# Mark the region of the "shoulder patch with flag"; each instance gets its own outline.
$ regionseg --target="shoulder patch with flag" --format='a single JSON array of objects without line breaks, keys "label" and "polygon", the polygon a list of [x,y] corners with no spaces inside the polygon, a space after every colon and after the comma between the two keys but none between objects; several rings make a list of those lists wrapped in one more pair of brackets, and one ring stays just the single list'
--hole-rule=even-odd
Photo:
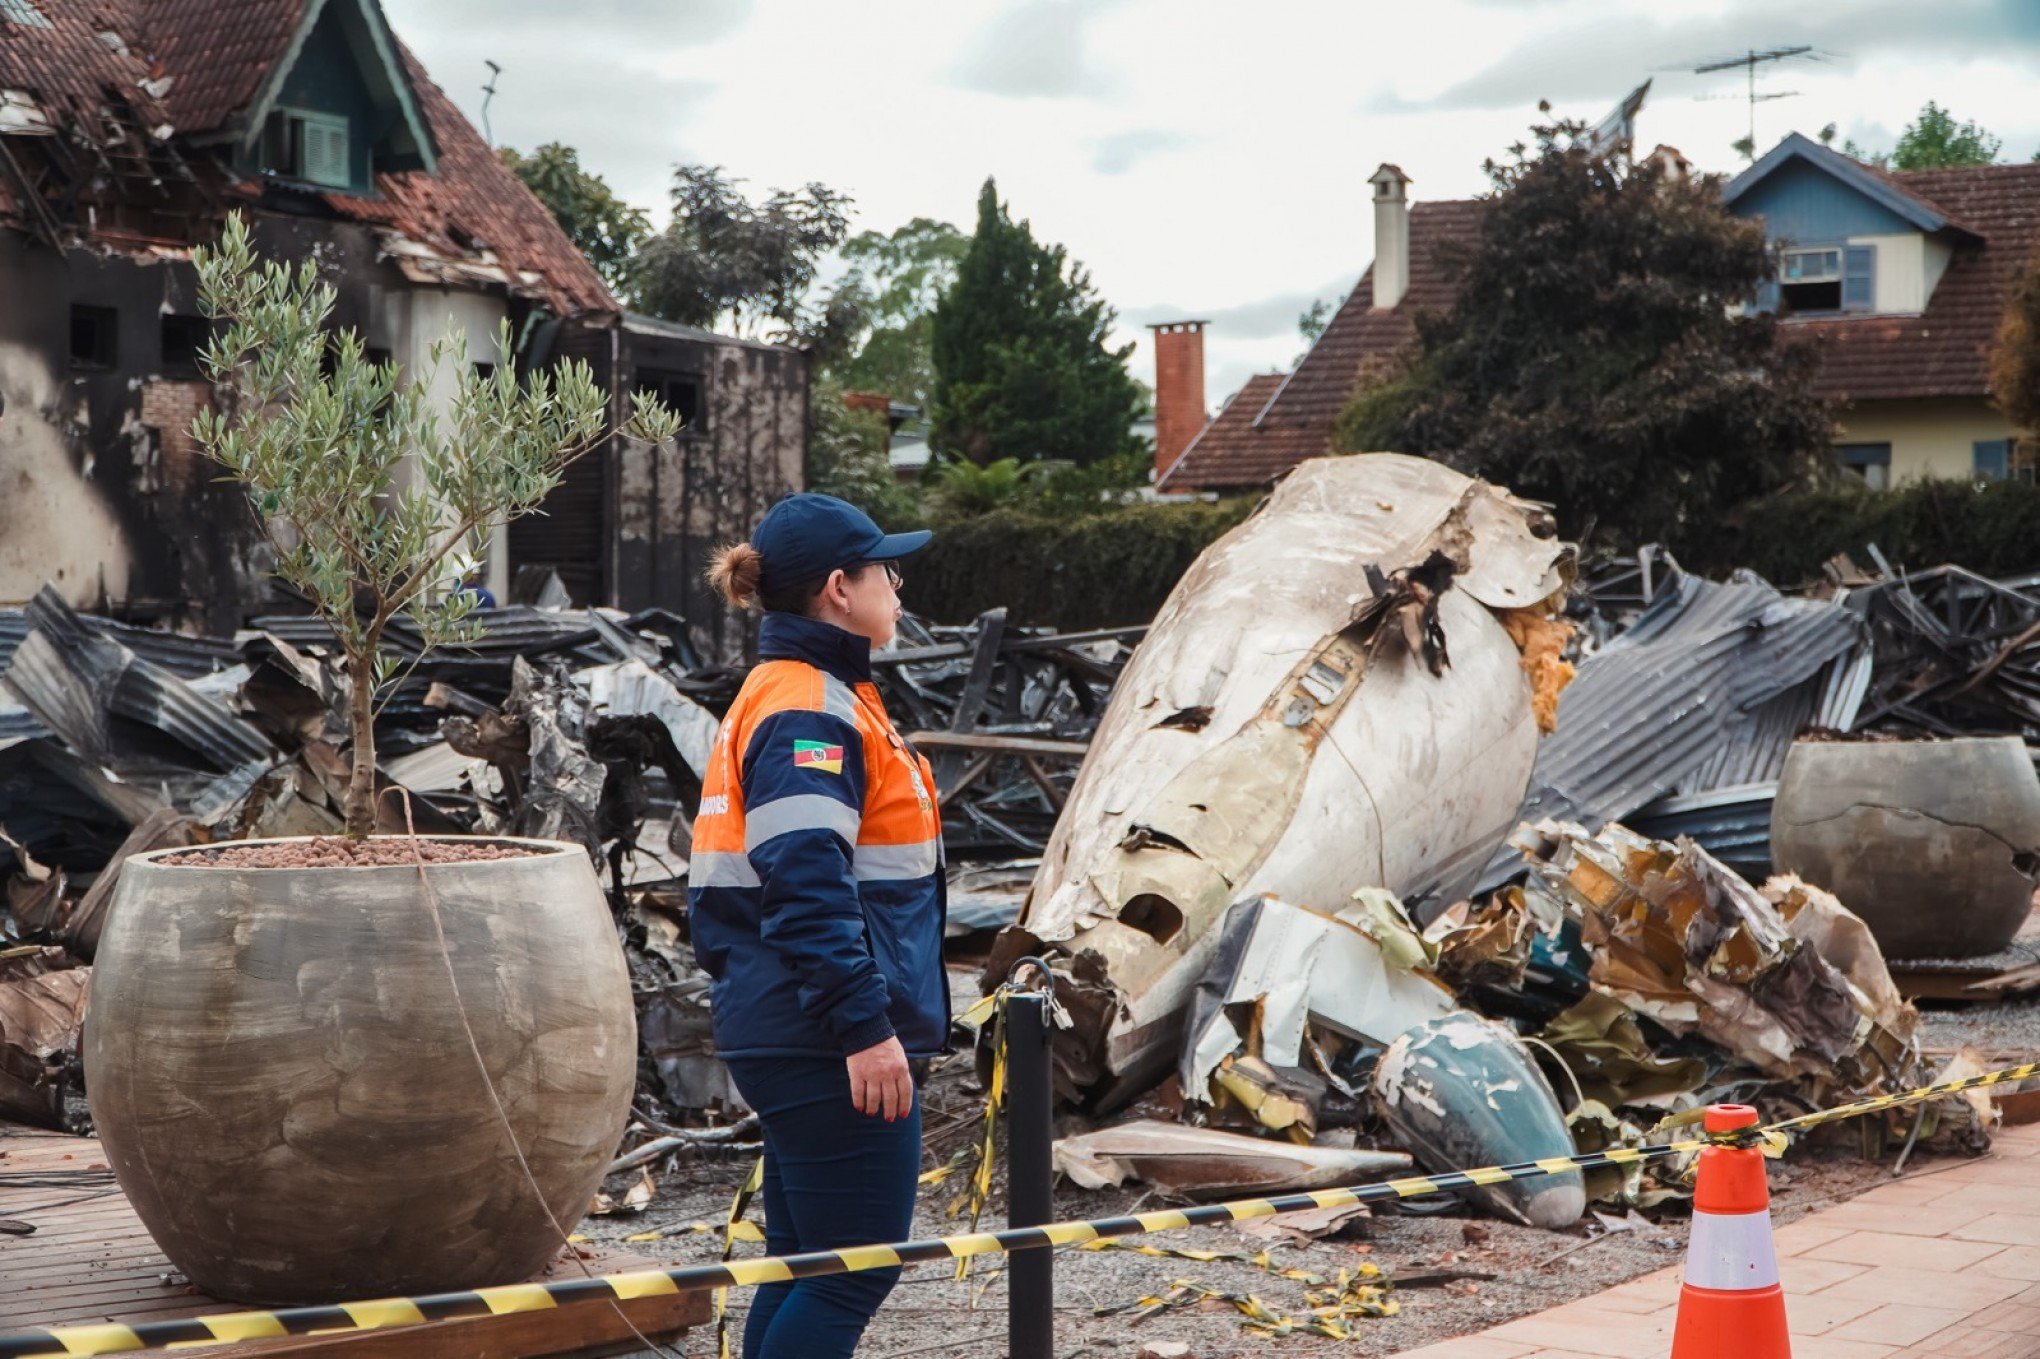
[{"label": "shoulder patch with flag", "polygon": [[796,768],[809,768],[833,774],[841,774],[844,750],[841,745],[808,740],[796,739],[793,743],[793,762]]}]

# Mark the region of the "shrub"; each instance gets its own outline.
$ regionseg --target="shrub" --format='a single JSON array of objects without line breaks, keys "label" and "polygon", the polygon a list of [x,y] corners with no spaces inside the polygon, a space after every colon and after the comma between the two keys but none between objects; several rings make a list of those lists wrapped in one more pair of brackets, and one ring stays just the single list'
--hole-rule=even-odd
[{"label": "shrub", "polygon": [[1245,518],[1258,500],[1249,497],[1213,504],[1135,505],[1068,517],[1050,517],[1005,508],[941,527],[930,547],[909,563],[905,602],[914,612],[946,622],[965,621],[997,606],[1007,606],[1009,622],[1052,626],[1068,630],[1147,623],[1199,552]]}]

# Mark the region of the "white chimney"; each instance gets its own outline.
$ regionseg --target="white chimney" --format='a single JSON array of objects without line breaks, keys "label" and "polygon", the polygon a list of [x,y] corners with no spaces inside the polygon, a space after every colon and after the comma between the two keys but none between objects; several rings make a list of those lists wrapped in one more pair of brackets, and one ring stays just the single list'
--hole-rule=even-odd
[{"label": "white chimney", "polygon": [[1369,178],[1374,187],[1375,249],[1372,278],[1372,304],[1377,309],[1393,308],[1403,299],[1409,287],[1409,209],[1405,189],[1410,180],[1396,165],[1385,163]]}]

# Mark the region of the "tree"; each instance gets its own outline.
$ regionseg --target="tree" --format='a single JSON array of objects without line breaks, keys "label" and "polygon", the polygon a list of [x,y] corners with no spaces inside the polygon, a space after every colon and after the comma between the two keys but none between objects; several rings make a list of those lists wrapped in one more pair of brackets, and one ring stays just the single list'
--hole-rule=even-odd
[{"label": "tree", "polygon": [[1891,156],[1890,168],[1900,171],[1922,169],[1982,166],[1994,163],[2002,145],[2002,140],[1970,121],[1957,125],[1952,114],[1929,100],[1916,120],[1904,129]]},{"label": "tree", "polygon": [[1013,221],[989,178],[981,191],[976,232],[934,314],[930,337],[935,377],[931,444],[937,452],[984,465],[1009,456],[1026,462],[1054,458],[1085,465],[1123,452],[1138,439],[1131,431],[1139,394],[1124,365],[1134,346],[1108,347],[1114,313],[1093,289],[1087,272],[1068,258],[1063,246],[1038,244],[1027,221]]},{"label": "tree", "polygon": [[1876,152],[1845,139],[1843,153],[1875,166],[1898,171],[1983,166],[1995,163],[2003,141],[1971,120],[1958,125],[1951,113],[1930,100],[1914,121],[1906,126],[1892,152]]},{"label": "tree", "polygon": [[2035,438],[2040,435],[2040,253],[2036,253],[2021,269],[2010,294],[1991,358],[1991,388],[1998,408],[2022,435],[2023,453],[2030,457]]},{"label": "tree", "polygon": [[[243,218],[230,215],[219,245],[194,251],[201,310],[226,326],[201,356],[205,372],[222,391],[221,409],[201,412],[192,429],[198,442],[247,492],[275,555],[277,576],[307,599],[334,634],[348,682],[351,768],[344,809],[348,837],[365,839],[374,826],[376,696],[397,674],[397,658],[381,648],[386,629],[400,613],[413,619],[426,647],[476,638],[475,595],[465,589],[491,526],[537,509],[571,462],[603,438],[607,400],[584,363],[521,373],[507,361],[485,377],[468,361],[462,339],[434,348],[433,364],[451,363],[456,382],[444,423],[425,400],[431,381],[406,381],[394,364],[369,362],[358,333],[330,326],[335,294],[308,260],[297,270],[257,260]],[[630,431],[662,443],[678,432],[678,418],[641,396]],[[416,484],[399,491],[396,472],[406,464],[416,470]],[[500,353],[512,354],[508,323],[499,330]]]},{"label": "tree", "polygon": [[559,143],[547,143],[527,157],[510,147],[499,148],[500,158],[549,209],[569,237],[613,289],[623,287],[632,255],[652,231],[648,214],[618,198],[602,178],[582,168],[575,149]]},{"label": "tree", "polygon": [[928,410],[933,394],[932,316],[942,294],[955,279],[956,270],[969,246],[971,239],[950,223],[919,216],[889,234],[868,230],[846,241],[841,252],[850,269],[836,293],[856,298],[868,331],[852,353],[832,370],[849,389],[875,391]]},{"label": "tree", "polygon": [[1829,414],[1808,388],[1817,358],[1810,346],[1781,346],[1772,317],[1740,313],[1771,265],[1762,225],[1733,218],[1719,206],[1719,179],[1668,177],[1658,165],[1588,150],[1576,122],[1536,128],[1534,153],[1518,145],[1509,164],[1486,166],[1494,187],[1475,242],[1459,262],[1458,298],[1447,313],[1422,315],[1401,375],[1362,389],[1341,416],[1335,438],[1345,450],[1385,449],[1428,455],[1555,505],[1568,533],[1636,543],[1709,524],[1735,504],[1786,484],[1829,441]]},{"label": "tree", "polygon": [[859,507],[890,530],[914,527],[920,517],[919,499],[912,488],[897,481],[887,454],[887,420],[880,412],[852,409],[845,403],[843,383],[825,373],[816,379],[810,392],[806,476],[806,489],[838,497]]},{"label": "tree", "polygon": [[821,259],[845,239],[852,199],[816,182],[795,191],[775,190],[755,204],[742,192],[742,181],[727,177],[720,166],[681,166],[675,172],[670,225],[644,242],[629,270],[631,295],[640,309],[672,321],[751,336],[766,335],[810,346],[834,344],[856,315],[846,299],[831,299],[817,308],[809,296]]}]

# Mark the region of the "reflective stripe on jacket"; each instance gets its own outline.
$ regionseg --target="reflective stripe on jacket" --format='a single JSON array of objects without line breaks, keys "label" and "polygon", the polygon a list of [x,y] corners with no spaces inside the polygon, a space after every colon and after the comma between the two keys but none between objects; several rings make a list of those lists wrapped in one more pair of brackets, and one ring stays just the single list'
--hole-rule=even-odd
[{"label": "reflective stripe on jacket", "polygon": [[941,955],[946,897],[932,769],[894,730],[870,677],[869,643],[828,623],[771,612],[760,630],[760,657],[723,721],[707,771],[689,867],[689,919],[696,956],[710,975],[715,1045],[724,1056],[844,1055],[897,1035],[910,1055],[929,1056],[944,1050],[950,1006]]}]

